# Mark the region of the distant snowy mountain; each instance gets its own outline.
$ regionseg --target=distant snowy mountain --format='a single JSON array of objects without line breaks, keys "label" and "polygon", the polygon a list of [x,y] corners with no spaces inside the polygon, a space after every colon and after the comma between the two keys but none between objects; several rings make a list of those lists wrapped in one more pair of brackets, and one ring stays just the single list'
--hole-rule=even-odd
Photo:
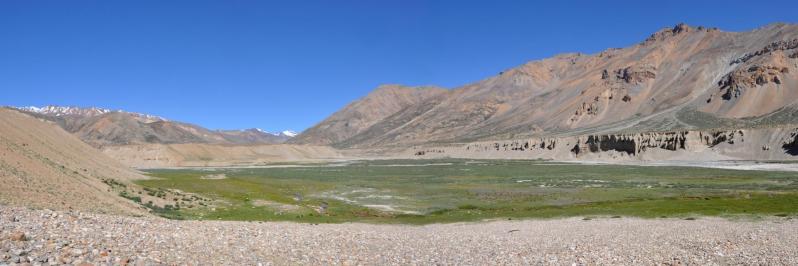
[{"label": "distant snowy mountain", "polygon": [[255,130],[262,133],[267,134],[269,134],[275,136],[285,137],[292,138],[299,134],[298,133],[294,131],[290,130],[286,130],[279,132],[272,132],[263,130],[259,128],[256,128],[247,130]]},{"label": "distant snowy mountain", "polygon": [[86,142],[96,146],[153,143],[169,144],[174,143],[203,143],[248,145],[255,144],[270,144],[283,143],[297,134],[292,131],[285,131],[277,133],[268,132],[258,128],[239,130],[211,130],[192,124],[168,120],[159,116],[93,107],[56,106],[50,105],[42,107],[12,107],[28,114],[54,122],[66,130],[78,136]]},{"label": "distant snowy mountain", "polygon": [[230,132],[235,131],[248,132],[246,131],[252,132],[256,132],[264,134],[273,135],[271,136],[293,137],[297,135],[298,135],[298,133],[294,131],[290,130],[286,130],[279,132],[274,132],[268,131],[258,128],[250,128],[252,129],[231,130],[219,130],[217,131],[224,132]]},{"label": "distant snowy mountain", "polygon": [[294,137],[299,134],[298,133],[294,131],[289,130],[283,131],[282,130],[281,134],[288,137]]},{"label": "distant snowy mountain", "polygon": [[34,106],[24,107],[16,107],[18,109],[30,112],[38,113],[42,114],[58,116],[70,115],[91,116],[99,115],[111,112],[111,110],[107,109],[93,107],[89,108],[73,107],[61,106],[57,106],[47,105],[49,106],[38,107]]},{"label": "distant snowy mountain", "polygon": [[[293,137],[293,136],[282,133],[284,132],[277,133],[266,131],[259,128],[251,128],[253,129],[233,130],[217,130],[216,132],[225,136],[225,138],[231,142],[239,144],[254,143],[280,143],[284,142]],[[286,132],[292,132],[290,131],[283,131]]]},{"label": "distant snowy mountain", "polygon": [[54,116],[58,117],[63,116],[71,116],[90,117],[97,116],[113,112],[124,113],[140,118],[145,122],[168,121],[167,119],[157,116],[120,110],[113,111],[109,109],[94,107],[59,106],[51,105],[40,107],[33,106],[23,107],[14,107],[17,109],[29,112],[50,116]]}]

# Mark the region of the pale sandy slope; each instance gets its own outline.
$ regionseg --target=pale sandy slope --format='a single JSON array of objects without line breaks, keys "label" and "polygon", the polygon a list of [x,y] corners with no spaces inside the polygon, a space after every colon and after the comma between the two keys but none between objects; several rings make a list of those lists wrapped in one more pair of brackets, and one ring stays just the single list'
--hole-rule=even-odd
[{"label": "pale sandy slope", "polygon": [[128,166],[139,168],[179,167],[206,166],[225,166],[238,165],[242,166],[284,162],[304,162],[337,160],[345,157],[334,148],[323,146],[278,144],[256,145],[230,145],[189,143],[187,144],[154,144],[107,146],[102,148],[103,153]]},{"label": "pale sandy slope", "polygon": [[141,207],[119,196],[102,180],[114,180],[121,183],[128,183],[132,180],[146,178],[142,175],[122,165],[81,141],[73,135],[66,132],[57,126],[10,109],[0,108],[0,188],[0,203],[40,208],[84,210],[105,213],[128,214],[143,214]]}]

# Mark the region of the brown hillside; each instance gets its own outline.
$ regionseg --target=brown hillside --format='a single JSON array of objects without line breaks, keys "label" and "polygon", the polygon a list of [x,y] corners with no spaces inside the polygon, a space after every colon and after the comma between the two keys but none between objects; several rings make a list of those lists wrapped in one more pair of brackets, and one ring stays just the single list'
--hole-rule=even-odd
[{"label": "brown hillside", "polygon": [[[781,119],[794,114],[798,96],[798,25],[775,24],[747,32],[725,32],[717,29],[679,25],[657,31],[641,43],[623,49],[609,49],[594,55],[566,54],[528,63],[475,83],[448,91],[440,91],[410,102],[403,95],[385,94],[383,88],[348,106],[294,139],[294,143],[331,144],[341,147],[404,146],[429,143],[467,142],[494,139],[513,139],[537,136],[574,135],[593,133],[634,132],[706,128],[742,125],[751,126],[795,123]],[[364,115],[370,112],[380,112],[374,115]]]},{"label": "brown hillside", "polygon": [[144,210],[134,203],[119,196],[107,183],[114,182],[126,184],[132,180],[146,178],[104,155],[54,124],[37,119],[17,111],[0,107],[0,188],[0,203],[33,207],[65,210],[70,209],[107,213],[126,214],[146,214]]},{"label": "brown hillside", "polygon": [[433,99],[446,93],[445,89],[434,87],[409,87],[397,85],[383,85],[367,96],[346,106],[323,121],[289,141],[289,143],[296,143],[322,145],[334,144],[342,142],[360,133],[386,118],[409,107],[426,103]]}]

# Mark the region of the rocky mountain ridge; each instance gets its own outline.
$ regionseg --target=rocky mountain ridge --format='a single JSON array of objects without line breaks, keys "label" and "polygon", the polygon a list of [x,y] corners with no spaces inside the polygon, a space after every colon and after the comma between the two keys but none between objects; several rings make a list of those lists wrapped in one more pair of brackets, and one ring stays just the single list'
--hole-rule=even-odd
[{"label": "rocky mountain ridge", "polygon": [[[658,31],[642,42],[626,48],[609,49],[593,55],[565,54],[530,62],[475,83],[449,90],[404,87],[390,84],[391,89],[403,93],[387,93],[383,86],[365,97],[348,105],[325,120],[290,141],[301,144],[321,144],[344,148],[395,147],[553,136],[570,136],[624,132],[699,130],[724,127],[738,128],[788,126],[797,122],[798,90],[798,25],[773,24],[747,32],[726,32],[719,29],[678,24]],[[407,95],[421,95],[409,101]],[[369,114],[373,110],[378,110],[379,114]]]},{"label": "rocky mountain ridge", "polygon": [[411,87],[399,85],[382,85],[365,97],[348,105],[312,128],[308,129],[288,142],[295,143],[323,145],[336,144],[352,138],[371,128],[378,128],[377,123],[397,113],[410,107],[419,105],[426,106],[433,106],[435,101],[447,92],[444,88],[430,86],[422,87]]},{"label": "rocky mountain ridge", "polygon": [[159,116],[94,107],[50,106],[40,107],[14,107],[16,109],[45,120],[51,121],[96,147],[111,145],[152,144],[200,143],[223,144],[272,144],[281,143],[293,137],[295,133],[291,131],[276,133],[267,132],[256,128],[240,130],[211,130],[192,124],[168,120]]},{"label": "rocky mountain ridge", "polygon": [[33,114],[49,117],[70,117],[74,119],[94,117],[112,113],[120,113],[128,115],[137,120],[145,123],[149,123],[161,121],[170,121],[159,116],[133,112],[129,112],[122,110],[113,110],[104,108],[96,107],[61,106],[53,105],[47,105],[40,107],[33,106],[21,107],[9,107],[11,108]]}]

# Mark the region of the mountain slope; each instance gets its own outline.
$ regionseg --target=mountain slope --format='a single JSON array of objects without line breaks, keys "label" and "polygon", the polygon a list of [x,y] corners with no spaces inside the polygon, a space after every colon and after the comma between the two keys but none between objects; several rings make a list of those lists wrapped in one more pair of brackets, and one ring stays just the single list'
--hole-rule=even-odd
[{"label": "mountain slope", "polygon": [[275,134],[256,129],[240,130],[209,130],[196,125],[174,121],[170,121],[160,117],[150,115],[120,111],[114,111],[94,107],[90,108],[49,106],[40,108],[34,107],[18,108],[31,115],[54,122],[69,132],[74,134],[91,145],[98,147],[112,145],[151,144],[202,143],[219,144],[272,144],[284,142],[292,137],[281,133]]},{"label": "mountain slope", "polygon": [[408,107],[427,102],[446,93],[445,89],[434,87],[409,87],[398,85],[383,85],[365,97],[348,105],[313,127],[305,131],[288,142],[305,144],[326,145],[340,143],[362,132],[382,120]]},{"label": "mountain slope", "polygon": [[[792,118],[798,99],[798,25],[774,24],[748,32],[725,32],[712,28],[679,25],[656,32],[640,44],[621,49],[609,49],[595,55],[567,54],[528,63],[475,83],[451,90],[436,92],[433,96],[411,101],[378,90],[344,108],[313,128],[302,133],[292,141],[298,143],[330,144],[343,147],[403,146],[427,143],[464,142],[492,139],[507,139],[551,135],[573,135],[598,132],[645,131],[706,128],[721,125],[770,126],[774,124],[795,123]],[[369,106],[373,109],[388,107],[378,115],[366,116],[357,111],[359,106]]]},{"label": "mountain slope", "polygon": [[147,178],[114,161],[57,126],[10,109],[0,108],[0,184],[0,203],[41,208],[85,210],[99,212],[125,214],[144,214],[143,209],[130,201],[118,196],[116,191],[109,184],[127,184],[133,180]]},{"label": "mountain slope", "polygon": [[282,143],[292,138],[295,134],[290,133],[286,134],[285,132],[275,133],[267,132],[257,128],[252,129],[238,130],[219,130],[214,132],[220,135],[228,142],[234,144],[275,144]]}]

